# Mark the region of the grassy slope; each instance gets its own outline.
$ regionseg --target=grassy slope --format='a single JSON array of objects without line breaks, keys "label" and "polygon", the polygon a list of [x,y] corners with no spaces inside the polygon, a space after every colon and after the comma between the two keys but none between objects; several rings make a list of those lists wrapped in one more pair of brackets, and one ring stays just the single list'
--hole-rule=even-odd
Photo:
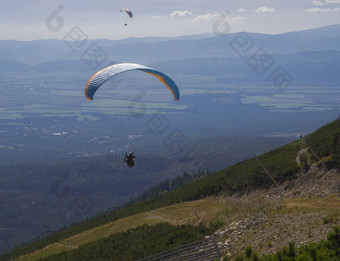
[{"label": "grassy slope", "polygon": [[[339,220],[336,218],[339,216],[340,202],[334,195],[326,198],[295,198],[285,199],[282,206],[282,202],[268,199],[259,199],[256,197],[250,200],[241,201],[225,198],[217,199],[209,198],[201,200],[181,203],[170,206],[120,219],[78,234],[48,246],[35,252],[22,256],[18,260],[32,261],[47,258],[47,260],[69,260],[75,253],[66,253],[72,250],[78,249],[82,252],[86,244],[91,248],[105,238],[115,237],[114,235],[142,225],[155,225],[161,222],[167,222],[172,225],[192,224],[197,226],[201,221],[205,224],[217,219],[223,220],[224,224],[232,224],[248,216],[252,216],[265,213],[268,218],[268,222],[261,224],[262,228],[256,228],[233,240],[234,244],[238,246],[238,252],[242,252],[243,248],[248,245],[253,245],[261,255],[268,253],[266,246],[258,246],[269,239],[259,238],[258,243],[254,238],[254,232],[258,233],[263,230],[264,225],[268,231],[269,237],[286,232],[289,233],[294,233],[288,229],[290,223],[299,228],[299,236],[292,234],[288,237],[296,242],[300,242],[299,238],[305,236],[312,231],[313,236],[307,239],[317,241],[319,239],[314,237],[320,234],[320,229],[327,230],[336,223],[340,225]],[[275,246],[283,246],[285,242],[280,243],[272,241],[273,246],[270,253],[276,250]],[[322,224],[326,218],[330,219],[330,224],[326,225]],[[308,221],[300,220],[302,216],[307,217]],[[117,251],[112,249],[112,254]],[[133,243],[126,242],[128,245]]]},{"label": "grassy slope", "polygon": [[55,256],[51,256],[43,260],[73,260],[77,261],[82,260],[134,260],[160,252],[166,249],[170,249],[188,242],[192,242],[203,239],[207,233],[212,233],[209,229],[204,226],[198,226],[198,227],[190,225],[172,226],[166,223],[159,223],[153,226],[145,225],[120,233],[115,234],[107,238],[103,238],[95,242],[89,243],[80,247],[79,249],[67,251]]},{"label": "grassy slope", "polygon": [[[195,181],[181,188],[171,192],[163,194],[154,199],[136,204],[106,215],[94,218],[53,235],[44,240],[22,248],[17,249],[0,257],[0,260],[9,260],[37,250],[73,235],[104,224],[109,220],[113,221],[125,217],[152,210],[180,202],[201,199],[205,197],[227,191],[231,193],[238,191],[250,186],[259,186],[270,182],[270,180],[256,159],[252,158],[244,161],[224,170],[218,172],[212,175]],[[298,140],[262,155],[259,158],[276,180],[283,180],[292,178],[300,168],[296,161],[298,151],[305,147],[303,140]],[[334,134],[340,130],[340,121],[337,120],[321,128],[312,134],[305,137],[308,143],[318,155],[321,159],[335,153],[334,142]]]},{"label": "grassy slope", "polygon": [[323,158],[323,161],[327,163],[331,167],[333,166],[332,162],[337,161],[339,164],[340,156],[340,118],[339,120],[334,121],[329,124],[325,125],[315,132],[305,137],[308,144],[319,158]]},{"label": "grassy slope", "polygon": [[163,222],[167,222],[172,225],[177,225],[188,224],[197,225],[201,222],[207,225],[217,214],[224,210],[224,205],[220,202],[216,201],[212,198],[208,198],[201,200],[181,203],[151,211],[137,214],[114,221],[77,234],[29,254],[20,257],[18,260],[32,261],[52,255],[77,248],[85,244],[99,240],[102,238],[106,238],[114,234],[124,232],[132,228],[144,225],[154,225]]}]

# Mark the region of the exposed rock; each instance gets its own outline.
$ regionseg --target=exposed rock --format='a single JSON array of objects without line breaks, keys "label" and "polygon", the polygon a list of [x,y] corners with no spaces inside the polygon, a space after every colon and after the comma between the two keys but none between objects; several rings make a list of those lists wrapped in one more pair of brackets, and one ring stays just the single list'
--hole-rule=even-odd
[{"label": "exposed rock", "polygon": [[[226,225],[223,229],[219,230],[216,237],[220,248],[223,253],[228,256],[233,256],[244,251],[246,246],[252,245],[255,251],[261,255],[271,253],[288,245],[289,241],[294,241],[298,247],[310,242],[316,242],[324,239],[334,226],[340,226],[340,211],[337,217],[332,217],[334,214],[334,207],[340,208],[336,196],[340,194],[340,173],[334,169],[329,171],[312,166],[307,172],[298,174],[294,180],[281,183],[276,188],[275,184],[268,188],[253,190],[249,189],[231,196],[225,196],[224,201],[227,206],[231,204],[231,211],[228,217],[231,219],[233,215],[240,217]],[[329,208],[317,202],[324,199],[327,204],[330,203]],[[235,215],[237,211],[238,211],[246,216]],[[327,218],[332,220],[330,223]]]}]

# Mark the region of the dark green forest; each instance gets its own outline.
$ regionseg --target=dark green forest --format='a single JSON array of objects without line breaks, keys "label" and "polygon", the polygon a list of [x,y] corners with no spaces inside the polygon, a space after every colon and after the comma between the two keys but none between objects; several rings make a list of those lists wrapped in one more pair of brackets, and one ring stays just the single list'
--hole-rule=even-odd
[{"label": "dark green forest", "polygon": [[171,180],[167,180],[151,187],[143,193],[132,199],[128,202],[128,205],[154,198],[155,197],[162,193],[172,191],[181,187],[199,178],[213,174],[214,172],[208,170],[200,169],[202,170],[198,170],[198,172],[191,175],[189,173],[185,172],[184,172],[182,176],[179,176]]}]

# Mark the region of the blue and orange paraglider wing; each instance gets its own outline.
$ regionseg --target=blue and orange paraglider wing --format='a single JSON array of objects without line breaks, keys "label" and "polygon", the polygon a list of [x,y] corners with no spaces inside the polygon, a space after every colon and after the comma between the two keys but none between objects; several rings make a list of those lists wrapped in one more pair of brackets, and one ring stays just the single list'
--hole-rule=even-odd
[{"label": "blue and orange paraglider wing", "polygon": [[149,74],[155,77],[161,81],[169,90],[172,94],[175,100],[179,100],[180,96],[179,90],[175,82],[168,76],[161,72],[156,70],[139,64],[127,63],[122,63],[120,64],[112,65],[101,70],[94,74],[87,83],[85,89],[85,95],[88,100],[93,100],[94,95],[95,93],[101,85],[111,78],[116,76],[121,73],[133,70],[139,70]]},{"label": "blue and orange paraglider wing", "polygon": [[126,8],[124,8],[119,11],[122,12],[124,11],[130,16],[128,17],[133,18],[133,14],[132,11]]}]

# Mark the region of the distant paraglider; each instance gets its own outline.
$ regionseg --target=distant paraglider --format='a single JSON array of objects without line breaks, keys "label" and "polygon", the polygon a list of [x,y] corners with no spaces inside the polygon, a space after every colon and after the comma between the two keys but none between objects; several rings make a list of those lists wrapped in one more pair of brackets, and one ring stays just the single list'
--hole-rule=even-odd
[{"label": "distant paraglider", "polygon": [[[124,8],[119,11],[121,12],[126,12],[132,20],[133,16],[133,15],[132,11],[126,8]],[[125,26],[127,26],[127,23],[125,23]]]},{"label": "distant paraglider", "polygon": [[161,72],[146,66],[138,64],[130,63],[120,63],[122,64],[117,64],[109,66],[99,71],[92,76],[87,83],[85,89],[85,95],[88,100],[93,100],[94,95],[101,85],[111,78],[116,76],[121,73],[133,70],[139,70],[149,74],[155,77],[161,81],[169,90],[172,94],[175,100],[179,100],[180,96],[179,90],[175,82],[169,77]]},{"label": "distant paraglider", "polygon": [[128,17],[133,18],[133,14],[132,11],[126,8],[124,8],[119,11],[122,12],[124,11],[130,16]]}]

